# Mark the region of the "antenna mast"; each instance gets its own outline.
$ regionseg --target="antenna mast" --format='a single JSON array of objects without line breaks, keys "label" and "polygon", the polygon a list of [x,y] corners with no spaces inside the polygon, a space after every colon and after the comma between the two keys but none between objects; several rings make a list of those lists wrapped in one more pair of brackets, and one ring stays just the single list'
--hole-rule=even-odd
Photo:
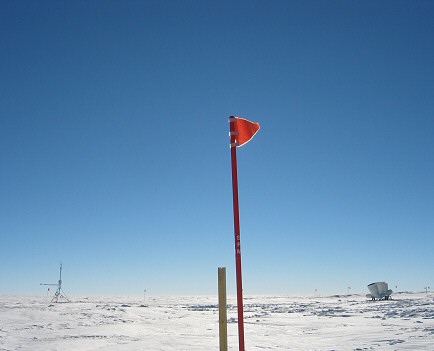
[{"label": "antenna mast", "polygon": [[71,302],[68,298],[64,292],[62,288],[62,262],[60,265],[60,276],[58,282],[58,284],[50,284],[42,283],[39,285],[52,286],[57,286],[57,288],[56,292],[53,297],[51,301],[51,303],[56,302],[56,303],[63,299],[66,302]]}]

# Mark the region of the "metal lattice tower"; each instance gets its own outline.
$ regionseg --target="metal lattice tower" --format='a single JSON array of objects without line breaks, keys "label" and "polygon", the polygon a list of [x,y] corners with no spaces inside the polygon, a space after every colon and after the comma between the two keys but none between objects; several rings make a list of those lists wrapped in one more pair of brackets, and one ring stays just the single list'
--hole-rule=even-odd
[{"label": "metal lattice tower", "polygon": [[62,288],[62,262],[60,265],[60,275],[59,280],[57,284],[50,284],[42,283],[39,285],[52,286],[57,286],[57,288],[56,292],[53,297],[51,301],[51,303],[54,302],[62,302],[62,300],[65,302],[71,302],[68,298],[64,292]]}]

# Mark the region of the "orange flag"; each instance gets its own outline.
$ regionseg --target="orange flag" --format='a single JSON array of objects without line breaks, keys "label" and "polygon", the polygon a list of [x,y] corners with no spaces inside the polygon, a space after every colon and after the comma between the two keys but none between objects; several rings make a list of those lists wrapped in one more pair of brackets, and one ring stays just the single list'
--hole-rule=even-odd
[{"label": "orange flag", "polygon": [[259,123],[252,122],[246,119],[232,116],[228,119],[231,124],[230,129],[231,142],[230,147],[239,147],[245,144],[251,140],[258,131],[259,131],[260,127]]}]

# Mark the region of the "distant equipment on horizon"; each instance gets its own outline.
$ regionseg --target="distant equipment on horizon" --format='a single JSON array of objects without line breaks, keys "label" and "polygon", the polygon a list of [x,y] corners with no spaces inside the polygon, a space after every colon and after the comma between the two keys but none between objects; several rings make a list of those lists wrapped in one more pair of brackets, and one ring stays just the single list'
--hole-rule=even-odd
[{"label": "distant equipment on horizon", "polygon": [[367,286],[371,294],[366,294],[366,298],[374,300],[378,299],[379,300],[388,300],[392,298],[390,297],[393,292],[391,289],[388,289],[388,284],[384,282],[374,282],[376,283],[372,283]]},{"label": "distant equipment on horizon", "polygon": [[59,280],[57,284],[50,284],[42,283],[39,285],[50,286],[57,286],[57,290],[52,299],[51,302],[56,302],[56,303],[63,299],[65,303],[66,302],[71,302],[68,298],[64,292],[62,288],[62,262],[60,265],[60,275]]}]

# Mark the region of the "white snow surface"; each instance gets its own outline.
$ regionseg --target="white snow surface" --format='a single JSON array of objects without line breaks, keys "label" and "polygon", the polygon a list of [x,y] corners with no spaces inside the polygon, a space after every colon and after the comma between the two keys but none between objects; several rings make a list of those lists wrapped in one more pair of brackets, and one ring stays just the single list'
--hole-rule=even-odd
[{"label": "white snow surface", "polygon": [[[71,298],[71,303],[47,303],[46,297],[0,296],[0,351],[76,351],[102,350],[106,351],[181,350],[219,350],[218,311],[218,296],[195,296],[145,297],[107,297]],[[393,295],[391,301],[370,301],[360,295],[302,297],[286,296],[248,296],[244,298],[246,351],[267,350],[434,350],[434,296],[423,293],[401,293]],[[238,350],[237,310],[234,296],[228,300],[228,335],[229,350]]]}]

